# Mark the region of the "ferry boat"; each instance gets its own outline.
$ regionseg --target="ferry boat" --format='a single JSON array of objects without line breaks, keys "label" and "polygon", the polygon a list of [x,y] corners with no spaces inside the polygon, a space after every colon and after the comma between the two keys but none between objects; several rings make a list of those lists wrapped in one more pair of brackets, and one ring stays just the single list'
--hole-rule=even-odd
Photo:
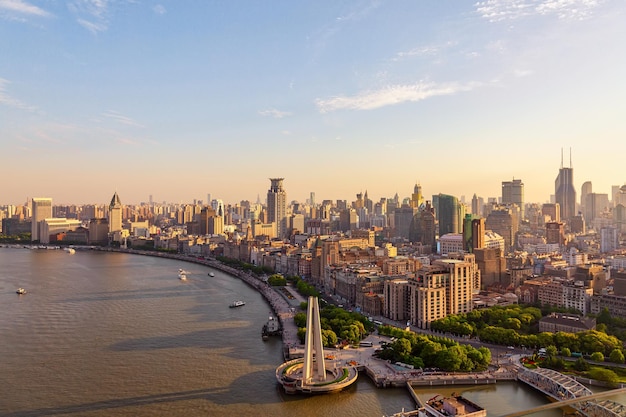
[{"label": "ferry boat", "polygon": [[232,308],[240,307],[245,305],[245,302],[240,300],[238,300],[231,303],[229,307]]},{"label": "ferry boat", "polygon": [[264,325],[262,329],[262,338],[264,341],[268,340],[270,336],[281,335],[282,331],[280,324],[278,320],[274,318],[271,313],[267,321]]}]

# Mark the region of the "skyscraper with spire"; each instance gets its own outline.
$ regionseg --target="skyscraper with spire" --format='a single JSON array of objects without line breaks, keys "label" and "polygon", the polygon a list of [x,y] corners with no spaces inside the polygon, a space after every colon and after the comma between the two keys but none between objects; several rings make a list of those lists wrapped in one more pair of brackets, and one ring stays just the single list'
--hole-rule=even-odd
[{"label": "skyscraper with spire", "polygon": [[570,150],[570,167],[563,167],[563,152],[561,149],[561,166],[559,170],[559,173],[555,181],[555,201],[559,204],[561,212],[561,218],[569,222],[576,214],[576,191],[573,184],[573,171],[571,153],[571,148]]},{"label": "skyscraper with spire", "polygon": [[109,233],[121,232],[122,228],[122,206],[121,201],[116,191],[111,200],[109,207],[108,213],[109,229]]}]

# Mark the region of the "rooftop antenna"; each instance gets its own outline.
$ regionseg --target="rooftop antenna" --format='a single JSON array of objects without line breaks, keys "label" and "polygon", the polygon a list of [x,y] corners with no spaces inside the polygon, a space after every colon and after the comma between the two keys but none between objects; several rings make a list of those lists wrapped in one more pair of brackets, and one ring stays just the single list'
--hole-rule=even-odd
[{"label": "rooftop antenna", "polygon": [[571,146],[570,148],[570,168],[573,168],[572,161],[572,157]]}]

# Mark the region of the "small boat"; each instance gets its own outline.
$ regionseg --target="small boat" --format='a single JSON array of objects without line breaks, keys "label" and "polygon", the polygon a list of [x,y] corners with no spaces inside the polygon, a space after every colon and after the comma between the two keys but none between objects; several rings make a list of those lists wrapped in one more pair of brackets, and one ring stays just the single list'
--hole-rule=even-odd
[{"label": "small boat", "polygon": [[65,249],[68,254],[75,254],[75,252],[76,252],[74,248],[67,248]]},{"label": "small boat", "polygon": [[262,330],[262,339],[266,342],[270,336],[282,335],[282,330],[279,321],[270,313],[269,319],[263,327]]},{"label": "small boat", "polygon": [[245,305],[245,302],[240,300],[236,301],[232,302],[229,307],[232,308],[240,307]]},{"label": "small boat", "polygon": [[179,273],[179,279],[182,281],[186,281],[187,279],[186,275],[181,273],[180,275]]},{"label": "small boat", "polygon": [[216,275],[212,272],[210,272],[207,274],[211,277],[214,277]]},{"label": "small boat", "polygon": [[19,295],[26,294],[27,291],[23,288],[18,288],[16,291],[17,294]]}]

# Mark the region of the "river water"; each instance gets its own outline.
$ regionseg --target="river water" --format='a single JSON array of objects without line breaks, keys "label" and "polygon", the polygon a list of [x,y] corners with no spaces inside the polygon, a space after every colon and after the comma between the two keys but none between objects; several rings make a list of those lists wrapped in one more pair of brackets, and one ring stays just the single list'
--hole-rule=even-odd
[{"label": "river water", "polygon": [[[340,393],[313,397],[284,395],[275,381],[274,370],[282,361],[281,341],[276,338],[263,343],[259,333],[269,314],[269,305],[259,294],[239,280],[219,271],[209,277],[209,267],[161,258],[115,253],[79,251],[72,255],[60,250],[0,248],[0,417],[47,416],[194,416],[198,415],[345,416],[380,416],[414,408],[413,402],[405,389],[378,389],[363,374],[352,388]],[[506,383],[495,385],[449,389],[435,388],[417,391],[424,400],[437,393],[461,393],[487,409],[490,417],[546,403],[546,398],[521,384]],[[242,308],[228,308],[229,304],[239,298],[247,303]],[[186,283],[178,279],[179,267],[188,271]],[[559,417],[559,410],[540,414],[547,417]],[[14,292],[20,286],[29,292],[20,296]]]}]

